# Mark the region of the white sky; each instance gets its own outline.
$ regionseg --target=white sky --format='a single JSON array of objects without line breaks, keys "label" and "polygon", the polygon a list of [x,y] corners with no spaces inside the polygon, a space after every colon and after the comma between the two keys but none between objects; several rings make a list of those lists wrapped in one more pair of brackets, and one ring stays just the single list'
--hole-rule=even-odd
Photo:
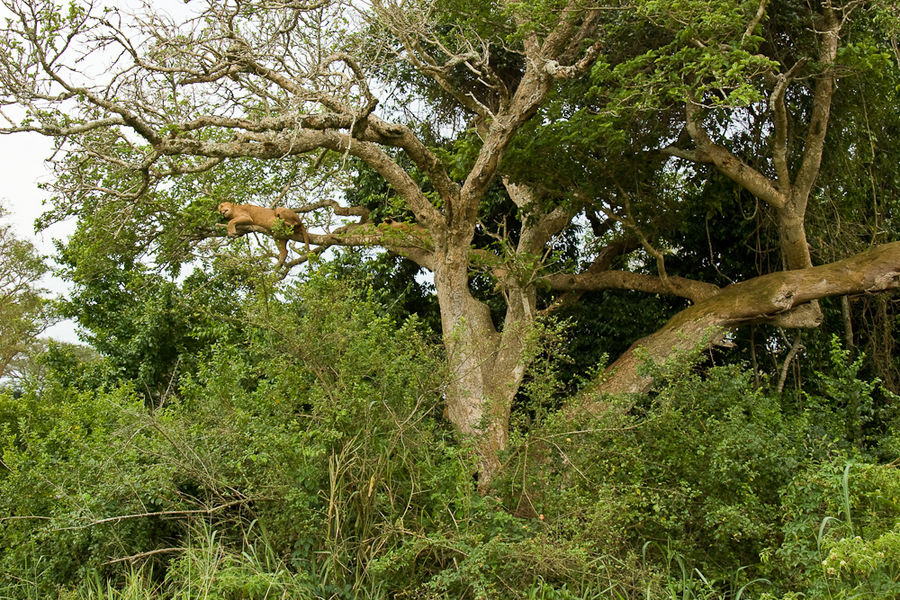
[{"label": "white sky", "polygon": [[[36,133],[20,133],[12,135],[0,135],[0,171],[3,183],[0,193],[3,203],[9,212],[4,222],[11,223],[18,238],[31,240],[43,254],[49,255],[53,253],[53,238],[65,239],[74,228],[74,223],[61,223],[36,235],[34,227],[35,219],[46,209],[42,204],[48,195],[37,187],[39,183],[50,179],[50,174],[44,162],[52,153],[52,141]],[[42,336],[73,343],[78,343],[74,322],[66,321],[57,324],[47,330]],[[46,276],[41,284],[54,295],[66,294],[68,285],[57,277]]]},{"label": "white sky", "polygon": [[[0,197],[9,213],[3,221],[12,224],[17,237],[31,240],[43,254],[53,255],[53,239],[66,239],[74,229],[75,222],[58,224],[36,235],[33,223],[45,209],[43,203],[49,196],[37,187],[39,183],[49,181],[51,176],[44,162],[52,154],[52,141],[36,133],[20,133],[11,135],[0,135],[0,175],[2,182]],[[66,321],[51,327],[42,336],[74,343],[78,342],[74,322]],[[186,5],[187,0],[156,0],[152,3],[154,10],[187,17],[191,11]],[[42,282],[43,286],[54,295],[66,294],[68,290],[67,284],[58,278],[48,276]],[[112,3],[125,10],[140,11],[141,0],[120,0]],[[8,15],[4,7],[0,7],[0,18]]]}]

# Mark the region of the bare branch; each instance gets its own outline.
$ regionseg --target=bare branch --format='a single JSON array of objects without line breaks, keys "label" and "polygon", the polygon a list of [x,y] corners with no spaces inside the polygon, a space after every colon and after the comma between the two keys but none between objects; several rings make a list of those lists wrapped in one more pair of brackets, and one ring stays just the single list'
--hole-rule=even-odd
[{"label": "bare branch", "polygon": [[[700,114],[700,108],[694,100],[688,100],[685,105],[686,121],[686,129],[697,146],[695,153],[702,161],[714,164],[721,172],[765,202],[777,208],[783,207],[787,202],[787,196],[772,181],[730,153],[726,148],[713,142],[709,135],[703,127]],[[687,154],[682,153],[685,158]]]},{"label": "bare branch", "polygon": [[677,158],[681,158],[688,161],[700,163],[705,162],[696,151],[682,149],[678,147],[669,145],[661,149],[663,153]]},{"label": "bare branch", "polygon": [[86,524],[59,528],[60,531],[76,530],[88,528],[109,523],[117,523],[124,520],[139,519],[139,518],[200,515],[210,515],[234,506],[245,505],[253,501],[253,499],[245,498],[218,505],[210,508],[198,509],[163,511],[148,512],[114,516],[92,521]]},{"label": "bare branch", "polygon": [[0,135],[22,132],[35,132],[54,137],[64,137],[75,136],[95,130],[108,128],[114,125],[122,125],[126,123],[120,116],[117,116],[65,127],[53,124],[45,123],[30,125],[20,125],[8,127],[0,129]]},{"label": "bare branch", "polygon": [[[489,46],[484,42],[478,50],[471,42],[464,50],[454,50],[449,48],[436,36],[431,33],[430,13],[412,11],[394,2],[387,3],[383,0],[373,0],[372,7],[379,20],[379,24],[387,27],[400,40],[406,51],[402,57],[421,72],[434,80],[446,92],[468,110],[485,118],[493,116],[492,110],[470,94],[465,92],[452,82],[451,75],[456,67],[462,65],[477,74],[485,77],[487,86],[494,88],[501,96],[509,97],[505,87],[489,66]],[[438,58],[424,48],[423,42],[439,50],[442,56]]]},{"label": "bare branch", "polygon": [[747,38],[752,35],[754,31],[761,21],[765,14],[767,3],[768,0],[760,0],[760,4],[754,16],[749,23],[741,38],[740,46],[743,46]]},{"label": "bare branch", "polygon": [[774,123],[775,137],[773,147],[773,160],[777,175],[780,189],[788,195],[792,185],[787,160],[788,118],[785,103],[785,94],[787,87],[794,78],[796,74],[806,63],[807,59],[801,59],[786,72],[777,77],[777,81],[771,94],[769,103],[774,116]]},{"label": "bare branch", "polygon": [[665,295],[673,295],[686,298],[696,303],[712,296],[719,292],[720,288],[712,284],[671,275],[665,280],[659,277],[626,271],[606,270],[598,272],[586,272],[578,274],[563,274],[548,276],[542,279],[555,291],[597,291],[605,289],[615,289],[630,290]]},{"label": "bare branch", "polygon": [[787,377],[790,365],[796,355],[806,348],[801,344],[802,336],[802,331],[798,331],[780,370],[780,374],[776,388],[776,394],[780,395],[782,393]]},{"label": "bare branch", "polygon": [[821,33],[822,43],[818,61],[825,65],[825,71],[817,78],[813,99],[813,106],[802,163],[795,180],[798,198],[803,198],[801,210],[805,210],[806,201],[818,175],[824,149],[824,143],[830,112],[831,103],[834,90],[834,63],[837,53],[841,23],[829,8],[824,14],[825,30]]},{"label": "bare branch", "polygon": [[164,553],[172,553],[185,551],[185,548],[181,547],[171,547],[167,548],[161,548],[150,551],[143,552],[128,556],[109,560],[101,564],[103,565],[112,565],[120,562],[133,561]]}]

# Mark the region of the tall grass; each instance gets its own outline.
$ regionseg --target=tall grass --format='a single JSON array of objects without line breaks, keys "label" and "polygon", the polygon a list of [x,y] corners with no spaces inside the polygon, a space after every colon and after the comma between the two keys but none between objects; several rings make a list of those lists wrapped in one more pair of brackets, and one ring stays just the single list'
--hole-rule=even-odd
[{"label": "tall grass", "polygon": [[149,568],[137,567],[126,575],[124,581],[117,584],[96,574],[88,578],[82,586],[71,594],[72,600],[159,600],[163,599],[192,600],[208,600],[231,599],[261,600],[289,598],[301,600],[313,597],[307,577],[303,574],[294,573],[284,562],[277,558],[263,537],[254,544],[247,543],[241,553],[226,547],[217,531],[200,521],[187,538],[188,542],[171,562],[165,576],[160,578]]}]

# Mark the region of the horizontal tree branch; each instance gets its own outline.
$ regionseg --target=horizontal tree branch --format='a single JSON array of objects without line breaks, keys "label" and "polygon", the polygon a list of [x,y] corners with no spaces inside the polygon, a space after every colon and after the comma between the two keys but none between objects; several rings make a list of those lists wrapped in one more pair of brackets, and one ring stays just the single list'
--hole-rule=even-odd
[{"label": "horizontal tree branch", "polygon": [[231,507],[246,504],[253,500],[246,498],[225,503],[211,508],[149,512],[114,516],[92,521],[88,523],[81,525],[59,528],[60,531],[83,529],[103,524],[119,522],[123,520],[162,516],[185,516],[201,514],[209,515]]},{"label": "horizontal tree branch", "polygon": [[[298,242],[309,243],[318,247],[312,252],[321,253],[326,248],[335,246],[356,247],[382,247],[388,251],[408,258],[428,270],[434,270],[434,258],[430,238],[426,232],[420,233],[399,232],[394,228],[380,226],[370,223],[354,223],[339,228],[331,232],[321,233],[307,232],[305,239],[302,233],[296,233],[283,239]],[[241,224],[236,226],[237,237],[252,233],[258,233],[273,237],[270,231],[265,227]],[[289,267],[304,263],[310,257],[306,256],[301,259],[285,263]],[[224,235],[224,225],[218,225],[220,235]],[[210,232],[206,235],[216,236],[216,232]]]},{"label": "horizontal tree branch", "polygon": [[632,290],[665,295],[674,295],[686,298],[696,303],[712,296],[719,292],[720,288],[712,284],[676,276],[668,276],[667,282],[659,277],[625,271],[607,270],[598,272],[586,272],[578,274],[561,274],[545,277],[544,281],[548,283],[551,289],[558,291],[596,291],[606,289]]},{"label": "horizontal tree branch", "polygon": [[[637,341],[609,367],[596,388],[597,394],[618,393],[638,393],[647,391],[652,381],[650,376],[637,373],[643,360],[637,349],[641,348],[645,357],[654,362],[661,362],[674,353],[691,351],[704,344],[711,345],[721,340],[725,331],[743,324],[770,321],[790,314],[791,310],[802,309],[809,303],[825,297],[879,292],[900,287],[900,241],[876,247],[843,260],[824,265],[769,274],[732,285],[678,313],[660,330]],[[602,411],[606,404],[596,396],[586,402],[585,407],[592,411]]]},{"label": "horizontal tree branch", "polygon": [[143,552],[128,556],[109,560],[101,564],[109,565],[127,561],[132,561],[160,554],[167,553],[182,552],[186,550],[185,548],[177,547],[169,547],[167,548],[161,548],[149,551]]}]

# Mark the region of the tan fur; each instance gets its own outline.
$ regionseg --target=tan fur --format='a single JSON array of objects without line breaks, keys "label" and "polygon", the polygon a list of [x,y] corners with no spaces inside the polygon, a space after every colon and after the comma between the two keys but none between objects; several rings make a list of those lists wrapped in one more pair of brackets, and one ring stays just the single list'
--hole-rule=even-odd
[{"label": "tan fur", "polygon": [[276,207],[275,210],[276,216],[281,219],[284,223],[293,228],[295,234],[299,233],[304,241],[307,253],[310,252],[308,233],[302,221],[295,211],[285,207]]},{"label": "tan fur", "polygon": [[[278,218],[293,229],[294,234],[300,234],[305,243],[307,254],[310,250],[307,230],[302,221],[295,211],[285,207],[277,207],[273,209],[260,206],[245,204],[234,204],[230,202],[221,202],[216,209],[228,220],[227,229],[228,236],[237,236],[237,226],[258,226],[264,228],[271,234]],[[279,249],[278,268],[283,264],[287,256],[287,239],[273,236]]]}]

